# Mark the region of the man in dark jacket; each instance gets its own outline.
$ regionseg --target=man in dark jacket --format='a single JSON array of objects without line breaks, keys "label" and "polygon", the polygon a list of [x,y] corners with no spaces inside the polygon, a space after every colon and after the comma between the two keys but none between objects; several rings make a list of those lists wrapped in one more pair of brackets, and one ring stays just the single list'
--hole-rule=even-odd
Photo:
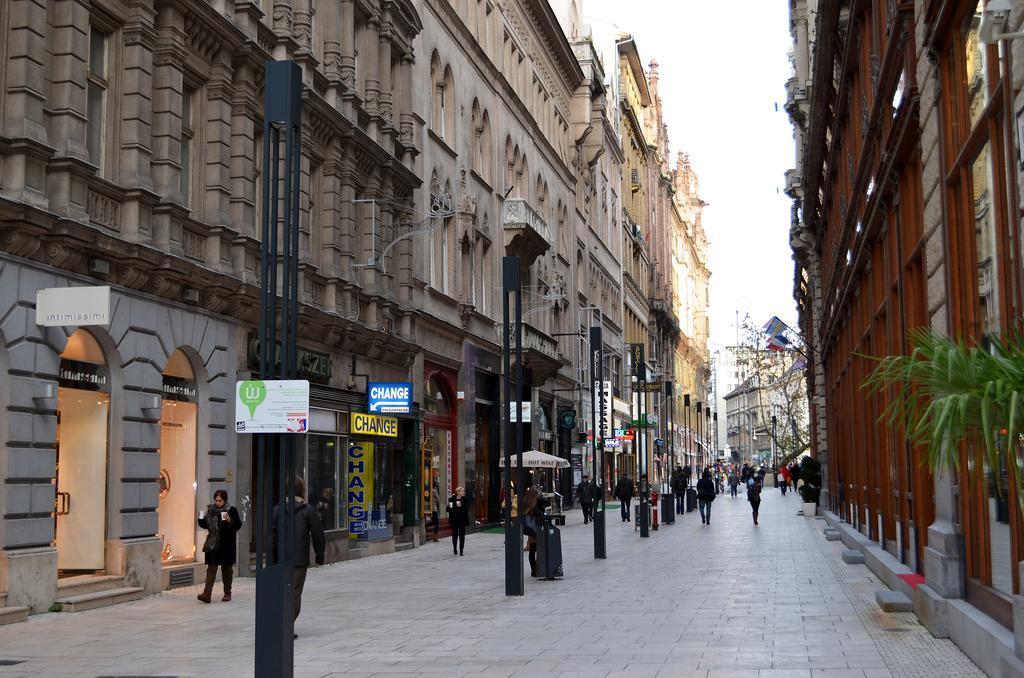
[{"label": "man in dark jacket", "polygon": [[584,519],[586,525],[594,516],[594,505],[597,500],[598,494],[597,487],[590,480],[588,475],[583,475],[581,483],[577,487],[577,497],[580,503]]},{"label": "man in dark jacket", "polygon": [[620,502],[620,513],[623,522],[629,522],[630,518],[630,509],[635,487],[633,482],[628,476],[624,474],[617,483],[615,490],[615,496]]},{"label": "man in dark jacket", "polygon": [[685,497],[687,484],[684,475],[684,471],[682,467],[677,466],[672,475],[671,480],[671,488],[675,498],[676,506],[675,511],[679,514],[685,513]]},{"label": "man in dark jacket", "polygon": [[[305,486],[302,478],[296,477],[293,483],[293,562],[294,566],[293,589],[293,609],[294,619],[299,616],[301,609],[301,599],[307,572],[310,565],[310,550],[311,544],[314,552],[316,565],[323,565],[325,561],[325,534],[318,514],[305,500]],[[273,533],[274,550],[276,555],[278,542],[277,527],[279,506],[274,508]]]}]

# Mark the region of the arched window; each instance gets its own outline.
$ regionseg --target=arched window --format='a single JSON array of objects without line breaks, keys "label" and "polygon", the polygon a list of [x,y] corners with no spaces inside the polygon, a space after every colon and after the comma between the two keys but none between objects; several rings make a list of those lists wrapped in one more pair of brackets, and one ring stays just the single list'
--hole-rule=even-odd
[{"label": "arched window", "polygon": [[482,152],[481,148],[482,144],[482,117],[478,99],[474,99],[471,110],[471,168],[479,174],[482,174]]},{"label": "arched window", "polygon": [[507,135],[505,145],[504,168],[504,183],[500,190],[504,194],[510,191],[515,184],[515,169],[517,162],[511,138]]},{"label": "arched window", "polygon": [[443,138],[443,133],[444,121],[443,115],[444,111],[444,75],[438,53],[434,51],[431,57],[431,82],[432,104],[432,112],[431,125],[435,132]]},{"label": "arched window", "polygon": [[454,147],[455,141],[455,112],[456,108],[454,80],[450,66],[445,66],[444,73],[443,85],[441,89],[441,118],[443,126],[440,135],[446,142],[449,146]]},{"label": "arched window", "polygon": [[488,112],[484,111],[482,116],[479,135],[480,141],[479,145],[480,157],[479,163],[481,176],[487,181],[491,181],[492,154],[491,151],[491,136],[489,116]]}]

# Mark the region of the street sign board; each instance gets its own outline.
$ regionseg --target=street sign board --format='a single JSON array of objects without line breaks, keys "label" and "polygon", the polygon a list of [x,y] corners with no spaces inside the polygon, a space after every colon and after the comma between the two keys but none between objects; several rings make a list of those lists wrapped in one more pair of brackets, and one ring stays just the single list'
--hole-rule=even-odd
[{"label": "street sign board", "polygon": [[629,343],[632,371],[632,376],[637,377],[639,381],[646,381],[646,375],[645,348],[643,343]]},{"label": "street sign board", "polygon": [[660,381],[654,382],[642,382],[637,384],[637,390],[648,393],[662,393],[664,382]]},{"label": "street sign board", "polygon": [[[522,418],[523,423],[531,423],[531,411],[532,401],[523,401],[521,407],[523,419]],[[517,422],[517,411],[516,402],[509,402],[509,422]]]},{"label": "street sign board", "polygon": [[42,326],[65,326],[110,325],[110,296],[111,288],[107,286],[83,286],[39,289],[36,293],[36,324]]},{"label": "street sign board", "polygon": [[309,410],[309,382],[305,380],[249,380],[236,382],[235,427],[236,433],[304,433],[308,432]]},{"label": "street sign board", "polygon": [[368,387],[368,409],[369,413],[388,414],[407,414],[411,412],[412,400],[412,383],[404,382],[369,382]]}]

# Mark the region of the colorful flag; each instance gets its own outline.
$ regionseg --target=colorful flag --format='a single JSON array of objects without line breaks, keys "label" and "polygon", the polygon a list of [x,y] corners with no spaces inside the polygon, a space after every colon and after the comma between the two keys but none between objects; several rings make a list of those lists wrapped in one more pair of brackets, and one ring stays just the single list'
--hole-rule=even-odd
[{"label": "colorful flag", "polygon": [[790,342],[784,335],[778,334],[780,335],[769,337],[766,348],[772,351],[782,351],[788,349]]},{"label": "colorful flag", "polygon": [[776,316],[773,316],[766,324],[763,329],[764,333],[770,337],[774,337],[782,334],[789,328],[783,321]]}]

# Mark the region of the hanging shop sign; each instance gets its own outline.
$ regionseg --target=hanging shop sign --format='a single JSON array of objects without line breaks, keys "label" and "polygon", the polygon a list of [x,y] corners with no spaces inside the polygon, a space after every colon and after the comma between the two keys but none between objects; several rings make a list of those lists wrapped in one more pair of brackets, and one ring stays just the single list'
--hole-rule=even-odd
[{"label": "hanging shop sign", "polygon": [[346,488],[349,539],[366,539],[369,534],[369,520],[373,499],[374,466],[373,461],[375,443],[360,441],[349,446],[346,456],[347,481]]},{"label": "hanging shop sign", "polygon": [[412,383],[404,382],[369,382],[368,387],[368,411],[372,413],[393,414],[410,414],[412,407]]},{"label": "hanging shop sign", "polygon": [[305,380],[249,380],[236,382],[235,429],[237,433],[304,433],[308,432],[309,412],[309,382]]},{"label": "hanging shop sign", "polygon": [[538,431],[538,440],[545,441],[552,441],[554,438],[552,431]]},{"label": "hanging shop sign", "polygon": [[164,375],[162,379],[162,396],[164,400],[180,402],[193,403],[197,402],[197,386],[195,381],[178,377]]},{"label": "hanging shop sign", "polygon": [[[302,377],[314,383],[328,384],[332,374],[332,360],[330,355],[314,351],[297,348],[297,376]],[[247,361],[250,369],[257,370],[260,366],[260,343],[256,335],[250,334],[247,343]],[[277,342],[272,366],[275,370],[280,367],[281,351],[281,344]]]},{"label": "hanging shop sign", "polygon": [[567,429],[573,429],[576,427],[577,415],[575,410],[562,410],[559,415],[559,423],[562,428]]},{"label": "hanging shop sign", "polygon": [[[522,418],[523,423],[531,423],[532,402],[528,401],[522,401],[521,406],[523,420]],[[516,402],[509,402],[509,408],[510,412],[509,417],[509,421],[513,423],[517,421],[517,411]]]},{"label": "hanging shop sign", "polygon": [[353,435],[376,436],[398,438],[398,419],[394,417],[383,416],[356,412],[351,412],[351,425],[350,430]]},{"label": "hanging shop sign", "polygon": [[61,359],[58,374],[58,383],[60,387],[91,391],[109,391],[109,373],[107,367],[103,365],[66,359]]},{"label": "hanging shop sign", "polygon": [[42,326],[65,326],[110,325],[110,286],[88,286],[80,287],[51,288],[36,290],[36,324]]},{"label": "hanging shop sign", "polygon": [[606,449],[619,448],[622,446],[619,440],[615,438],[605,438],[604,442],[604,446]]}]

